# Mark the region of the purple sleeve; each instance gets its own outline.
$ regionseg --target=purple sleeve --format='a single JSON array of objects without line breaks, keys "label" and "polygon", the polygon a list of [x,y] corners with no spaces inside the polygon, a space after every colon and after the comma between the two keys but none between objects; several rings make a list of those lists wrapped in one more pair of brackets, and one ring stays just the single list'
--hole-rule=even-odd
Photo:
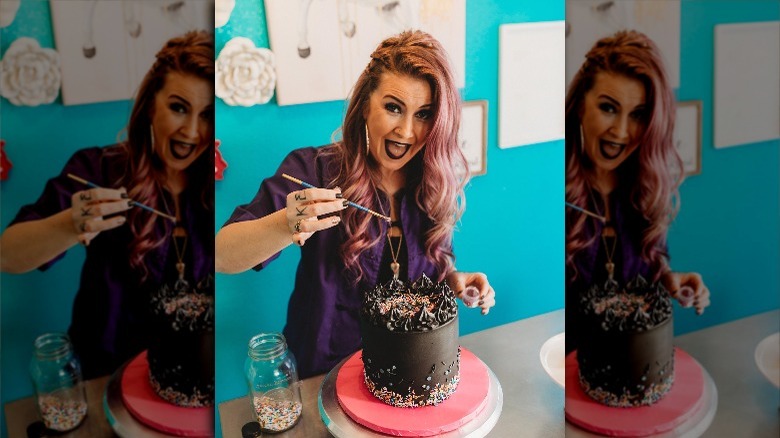
[{"label": "purple sleeve", "polygon": [[[41,195],[34,203],[23,206],[8,226],[18,223],[46,218],[71,207],[71,197],[73,193],[87,188],[86,186],[67,177],[68,172],[99,185],[104,184],[101,166],[102,148],[96,147],[77,151],[69,160],[59,175],[48,180]],[[63,252],[37,268],[43,272],[65,255]]]},{"label": "purple sleeve", "polygon": [[[233,223],[257,219],[277,211],[286,207],[286,198],[289,193],[304,188],[299,185],[282,177],[283,172],[318,187],[324,187],[325,185],[322,180],[322,173],[318,171],[317,148],[310,147],[292,151],[282,162],[274,175],[263,180],[257,193],[250,203],[238,206],[223,226]],[[259,271],[278,257],[280,253],[276,253],[265,261],[252,268]]]}]

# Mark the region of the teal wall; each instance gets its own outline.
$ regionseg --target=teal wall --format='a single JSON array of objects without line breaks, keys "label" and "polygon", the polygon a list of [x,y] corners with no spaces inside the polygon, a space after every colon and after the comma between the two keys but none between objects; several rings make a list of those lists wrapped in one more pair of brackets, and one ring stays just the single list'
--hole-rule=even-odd
[{"label": "teal wall", "polygon": [[[474,310],[461,312],[461,334],[466,334],[563,307],[563,141],[502,150],[497,147],[498,25],[504,23],[559,20],[564,18],[563,2],[507,1],[473,1],[467,1],[466,30],[466,86],[462,93],[464,100],[487,99],[489,103],[487,175],[474,178],[466,190],[467,208],[454,239],[459,270],[485,272],[496,291],[497,304],[486,317]],[[269,104],[246,108],[229,106],[217,101],[217,136],[222,142],[221,150],[229,164],[224,180],[217,183],[217,224],[222,225],[235,206],[252,200],[263,178],[273,174],[281,161],[290,150],[304,146],[327,144],[333,132],[341,125],[345,101],[279,107],[273,99]],[[263,271],[217,276],[217,402],[242,396],[248,392],[242,371],[247,342],[252,335],[265,331],[281,331],[285,322],[288,301],[300,252],[296,247],[288,247],[280,258]],[[262,0],[238,2],[229,23],[217,32],[218,51],[233,36],[249,37],[259,46],[268,47]]]},{"label": "teal wall", "polygon": [[[6,141],[5,150],[13,164],[9,179],[0,183],[0,227],[4,230],[22,205],[32,202],[40,195],[47,179],[59,173],[72,152],[85,147],[111,144],[115,141],[129,118],[131,102],[127,101],[64,107],[59,97],[54,103],[35,107],[16,107],[2,97],[0,101],[0,137]],[[66,331],[70,323],[72,305],[78,285],[85,252],[77,246],[46,272],[36,271],[22,275],[0,274],[0,396],[2,403],[31,395],[33,391],[27,368],[33,352],[32,343],[39,334],[52,331]],[[0,54],[4,53],[16,38],[25,36],[35,38],[44,47],[55,48],[48,1],[24,0],[12,25],[0,30]],[[7,436],[4,409],[0,422],[0,436]]]},{"label": "teal wall", "polygon": [[674,270],[700,272],[711,292],[712,304],[701,317],[689,310],[675,313],[675,330],[679,334],[780,307],[780,221],[779,194],[780,140],[775,140],[723,149],[713,149],[714,131],[714,25],[720,24],[776,20],[780,19],[780,2],[759,0],[734,2],[716,1],[683,1],[681,20],[681,83],[676,95],[680,101],[702,100],[702,173],[686,180],[680,190],[681,204],[680,212],[669,233],[671,264]]}]

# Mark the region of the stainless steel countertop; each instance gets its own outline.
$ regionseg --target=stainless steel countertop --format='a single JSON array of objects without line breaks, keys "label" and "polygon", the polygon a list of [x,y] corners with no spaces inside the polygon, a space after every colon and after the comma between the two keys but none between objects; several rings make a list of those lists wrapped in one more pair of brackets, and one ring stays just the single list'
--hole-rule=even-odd
[{"label": "stainless steel countertop", "polygon": [[[564,437],[564,390],[549,377],[541,365],[539,354],[542,345],[547,339],[564,330],[564,310],[557,311],[503,325],[461,337],[461,345],[473,352],[495,373],[503,389],[503,409],[496,425],[488,436],[493,437]],[[324,375],[305,379],[302,383],[302,394],[304,409],[300,422],[284,434],[275,434],[274,438],[302,437],[313,438],[330,436],[320,418],[317,406],[317,394]],[[219,404],[222,432],[224,438],[239,438],[242,425],[252,420],[250,406],[246,396]]]},{"label": "stainless steel countertop", "polygon": [[780,310],[774,310],[683,335],[675,338],[675,345],[683,349],[696,359],[707,371],[714,381],[718,391],[718,406],[712,424],[702,436],[727,438],[738,437],[750,438],[755,437],[780,437],[780,389],[772,385],[760,372],[754,358],[755,349],[761,340],[774,333],[780,331]]}]

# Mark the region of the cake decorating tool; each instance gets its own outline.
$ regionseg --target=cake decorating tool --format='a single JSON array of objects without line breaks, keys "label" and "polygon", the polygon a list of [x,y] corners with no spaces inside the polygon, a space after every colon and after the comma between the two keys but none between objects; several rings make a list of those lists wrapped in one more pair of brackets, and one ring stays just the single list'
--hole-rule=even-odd
[{"label": "cake decorating tool", "polygon": [[[132,205],[146,210],[176,222],[176,218],[173,216],[150,207],[136,201],[130,200],[132,203]],[[93,183],[72,174],[68,173],[67,176],[72,179],[88,186],[92,188],[103,188]]]},{"label": "cake decorating tool", "polygon": [[591,216],[600,220],[606,223],[607,221],[605,217],[591,212],[573,204],[566,202],[565,205],[569,207],[579,211],[587,215]]},{"label": "cake decorating tool", "polygon": [[[392,221],[390,217],[384,215],[374,211],[366,207],[360,205],[351,201],[347,201],[349,206],[353,207],[366,212],[388,222],[388,223]],[[318,188],[310,184],[299,179],[283,173],[281,176],[304,187],[309,188]]]}]

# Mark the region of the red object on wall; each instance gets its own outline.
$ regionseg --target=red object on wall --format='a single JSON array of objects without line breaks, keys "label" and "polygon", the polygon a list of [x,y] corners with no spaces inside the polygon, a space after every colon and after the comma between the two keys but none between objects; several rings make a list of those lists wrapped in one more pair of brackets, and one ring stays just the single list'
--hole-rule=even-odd
[{"label": "red object on wall", "polygon": [[220,140],[215,140],[215,180],[222,180],[224,177],[224,172],[228,165],[224,159],[219,149],[221,142]]},{"label": "red object on wall", "polygon": [[6,143],[4,140],[0,140],[0,180],[6,180],[12,167],[12,164],[8,158],[4,149]]}]

